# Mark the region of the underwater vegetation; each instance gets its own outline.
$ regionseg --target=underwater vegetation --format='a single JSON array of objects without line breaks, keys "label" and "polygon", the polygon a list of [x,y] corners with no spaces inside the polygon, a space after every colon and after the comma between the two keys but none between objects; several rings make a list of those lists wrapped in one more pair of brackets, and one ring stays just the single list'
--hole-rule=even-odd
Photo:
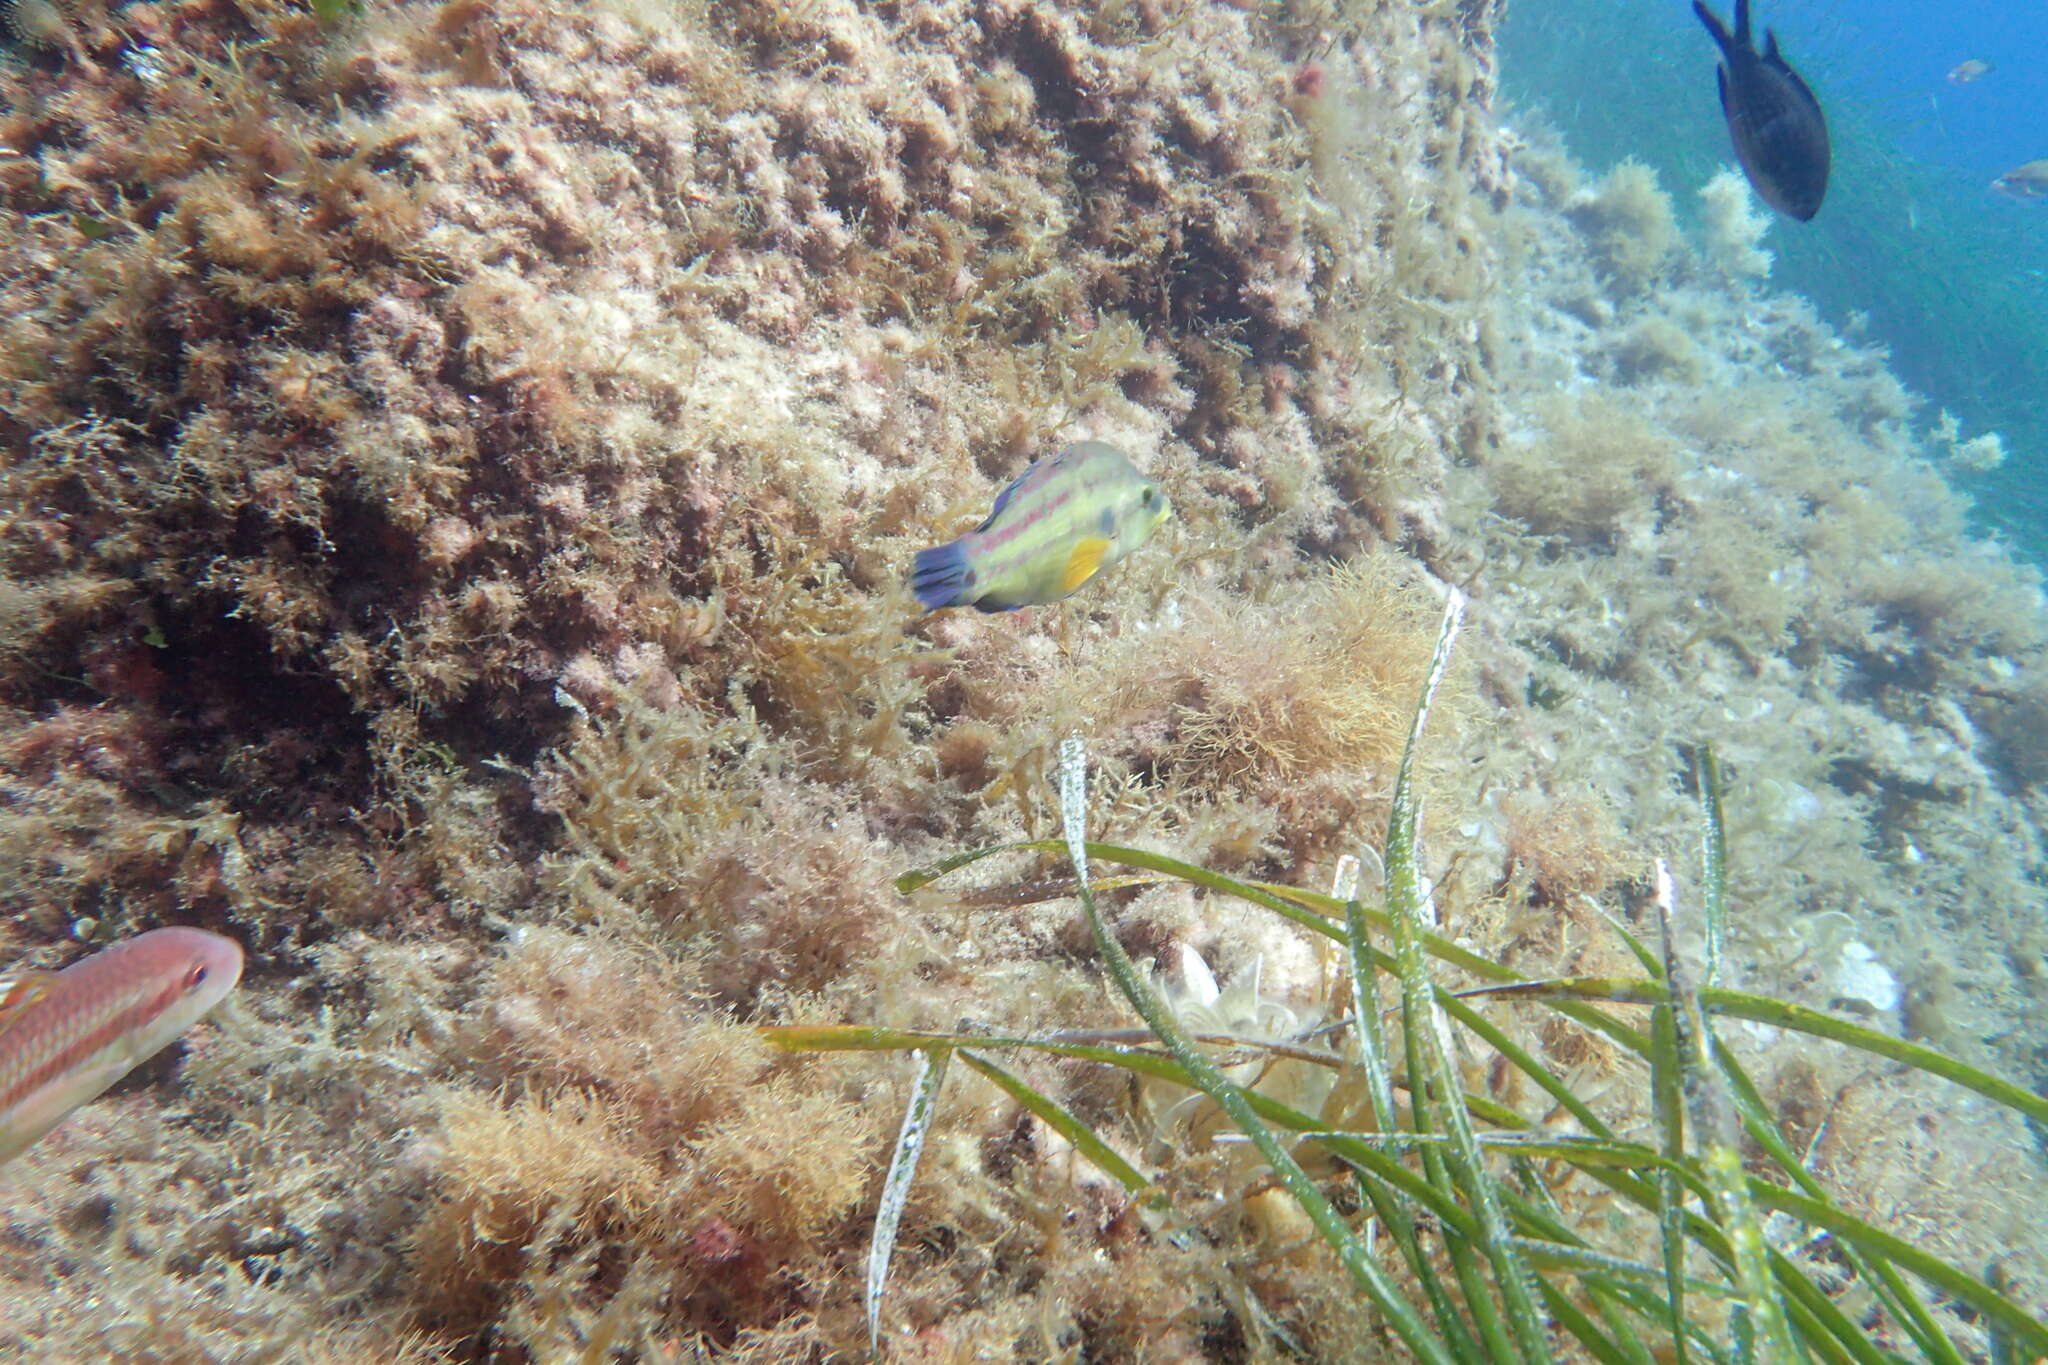
[{"label": "underwater vegetation", "polygon": [[[1809,300],[1832,328],[1884,342],[1893,374],[1954,413],[1974,437],[1995,430],[2016,453],[2048,448],[2040,405],[2026,399],[2038,382],[2033,357],[2048,350],[2048,317],[2040,278],[2031,275],[2037,223],[2023,210],[1986,191],[1991,169],[1966,168],[1971,149],[1957,146],[1947,164],[1901,153],[1902,144],[1920,143],[1921,99],[1878,106],[1844,95],[1830,98],[1826,109],[1833,161],[1828,210],[1806,230],[1774,234],[1774,285]],[[1577,160],[1601,173],[1628,158],[1654,167],[1690,227],[1690,193],[1729,160],[1730,141],[1720,109],[1709,94],[1713,51],[1681,8],[1566,5],[1517,11],[1499,30],[1503,93],[1519,110],[1555,121]],[[1924,71],[1926,96],[1940,73],[1912,50],[1875,54],[1846,10],[1788,7],[1758,13],[1800,30],[1801,70],[1823,88],[1853,89],[1876,72]],[[2018,459],[1986,478],[1959,481],[1974,496],[1973,521],[1998,529],[2036,562],[2042,557],[2032,529],[2048,523],[2037,485]],[[1673,60],[1614,61],[1616,51],[1670,53]],[[1652,120],[1605,117],[1612,108],[1656,110]],[[1531,133],[1531,118],[1516,110],[1506,115],[1519,132]],[[1578,104],[1572,96],[1591,89],[1603,97]]]},{"label": "underwater vegetation", "polygon": [[[1928,539],[1959,535],[1966,511],[1939,470],[1997,456],[1995,443],[1971,446],[1945,413],[1928,422],[1871,349],[1814,331],[1809,308],[1760,288],[1768,241],[1754,212],[1728,204],[1729,178],[1708,182],[1716,235],[1698,256],[1682,247],[1665,194],[1643,168],[1624,165],[1587,187],[1567,167],[1547,171],[1531,149],[1530,206],[1558,205],[1584,239],[1568,253],[1530,246],[1541,270],[1501,323],[1499,372],[1527,375],[1519,425],[1465,490],[1485,548],[1472,554],[1489,602],[1521,621],[1519,674],[1537,744],[1583,770],[1640,832],[1651,809],[1670,809],[1665,778],[1645,784],[1578,738],[1594,727],[1623,745],[1691,723],[1717,734],[1738,786],[1755,774],[1754,800],[1735,804],[1736,840],[1790,841],[1777,866],[1731,874],[1753,905],[1776,904],[1756,928],[1754,966],[1826,983],[1841,971],[1842,944],[1900,935],[1922,965],[1903,982],[1910,1025],[1951,1046],[1995,1038],[2019,1075],[2039,1075],[2038,1026],[1951,1026],[1967,999],[2039,1010],[2032,961],[2042,905],[2033,740],[2012,727],[2038,683],[2043,641],[2039,576],[1994,543],[1932,562]],[[1613,269],[1616,234],[1659,244],[1632,273]],[[1556,218],[1545,210],[1526,222],[1554,243]],[[1570,465],[1574,478],[1547,485],[1533,471]],[[1961,994],[1944,983],[1958,969],[1975,977]]]},{"label": "underwater vegetation", "polygon": [[[174,922],[231,936],[249,955],[236,1009],[7,1164],[0,1355],[59,1340],[87,1359],[222,1361],[830,1360],[866,1349],[865,1262],[909,1077],[895,1058],[793,1055],[757,1025],[1128,1031],[1065,863],[961,874],[948,899],[895,893],[903,868],[1062,829],[1056,745],[1086,735],[1093,835],[1239,880],[1326,886],[1391,806],[1446,581],[1472,594],[1472,621],[1407,784],[1427,796],[1438,929],[1525,976],[1627,977],[1635,961],[1606,918],[1630,913],[1655,848],[1696,886],[1692,744],[1715,740],[1728,770],[1728,983],[1927,1041],[1997,1074],[2040,1077],[2048,990],[2039,914],[2044,639],[2037,582],[1996,545],[1973,542],[1944,472],[1987,451],[1925,422],[1880,355],[1769,286],[1766,221],[1736,181],[1710,193],[1714,236],[1693,241],[1647,168],[1597,179],[1493,112],[1495,5],[912,3],[424,0],[321,15],[278,0],[182,0],[110,10],[78,42],[0,69],[0,509],[0,961],[54,969],[101,942]],[[1010,1087],[957,1067],[902,1208],[888,1303],[904,1359],[1251,1359],[1268,1329],[1386,1359],[1374,1310],[1244,1148],[1186,1143],[1220,1121],[1095,1067],[1027,1061],[1018,1074],[1136,1161],[1154,1141],[1177,1152],[1162,1188],[1193,1232],[1171,1237]],[[1845,1211],[1973,1274],[1996,1258],[2010,1298],[2039,1313],[2040,1221],[1994,1192],[2039,1176],[2024,1124],[1927,1076],[1728,1027],[1761,1101]],[[992,490],[1082,440],[1134,453],[1173,519],[1074,598],[1017,613],[921,612],[904,566],[987,511]],[[1109,939],[1137,962],[1205,964],[1220,1007],[1252,993],[1301,1025],[1347,1012],[1317,944],[1178,881],[1097,882]],[[1651,1122],[1636,1053],[1530,1012],[1501,1026],[1621,1135]],[[1549,1115],[1521,1069],[1482,1052],[1456,1063],[1532,1119]],[[1598,1216],[1611,1198],[1575,1175],[1559,1203]]]},{"label": "underwater vegetation", "polygon": [[[1703,1357],[1781,1362],[1838,1354],[1880,1359],[1883,1346],[1911,1344],[1926,1359],[2048,1350],[2048,1324],[2006,1298],[2002,1267],[1984,1282],[1852,1217],[1827,1197],[1712,1026],[1716,1010],[1821,1036],[1954,1081],[2037,1123],[2048,1116],[2048,1100],[1934,1053],[1796,1006],[1718,988],[1727,893],[1718,765],[1710,748],[1699,752],[1704,883],[1686,927],[1703,935],[1703,962],[1677,946],[1681,912],[1666,862],[1655,862],[1655,953],[1616,918],[1608,928],[1627,945],[1643,978],[1527,981],[1431,932],[1441,912],[1424,877],[1412,763],[1465,608],[1453,590],[1397,775],[1383,849],[1384,910],[1358,899],[1354,862],[1329,896],[1271,884],[1247,884],[1167,857],[1086,840],[1085,745],[1076,737],[1060,750],[1065,854],[1106,970],[1145,1027],[1133,1032],[1060,1031],[1027,1037],[798,1025],[763,1030],[772,1043],[793,1050],[916,1050],[918,1077],[881,1196],[865,1280],[870,1342],[883,1340],[887,1281],[902,1213],[954,1059],[994,1082],[1127,1195],[1137,1216],[1181,1248],[1221,1236],[1186,1210],[1172,1145],[1242,1152],[1250,1169],[1207,1164],[1208,1204],[1293,1253],[1322,1240],[1378,1315],[1368,1335],[1426,1361],[1548,1362],[1560,1348],[1602,1360]],[[1091,893],[1090,863],[1138,870],[1102,884],[1172,878],[1261,907],[1337,943],[1352,1013],[1332,1028],[1307,1027],[1296,1011],[1263,997],[1257,961],[1224,993],[1199,957],[1184,950],[1179,988],[1140,976]],[[1469,1002],[1478,997],[1548,1001],[1565,1020],[1648,1061],[1657,1145],[1619,1138],[1567,1079],[1547,1069]],[[1140,1087],[1193,1091],[1168,1116],[1202,1105],[1207,1120],[1156,1123],[1142,1170],[1088,1122],[987,1055],[1023,1049],[1130,1072]],[[1252,1355],[1332,1356],[1344,1337],[1295,1335],[1285,1255],[1226,1262],[1232,1304]],[[1044,840],[961,853],[897,881],[907,895],[992,854],[1061,847]],[[1517,1073],[1537,1084],[1578,1129],[1565,1134],[1497,1100],[1521,1095]],[[1580,1176],[1617,1198],[1573,1215],[1559,1199]],[[1453,1041],[1451,1020],[1497,1055],[1484,1080]],[[1453,992],[1437,984],[1432,956],[1493,984]],[[1652,1005],[1647,1032],[1628,1026],[1591,1001]],[[1743,1130],[1771,1163],[1754,1178],[1739,1147]],[[1340,1172],[1351,1177],[1342,1209],[1325,1192]],[[1400,1247],[1399,1269],[1374,1244],[1382,1230]],[[1950,1303],[1933,1311],[1903,1270]],[[1398,991],[1399,1009],[1384,1008],[1379,973]]]}]

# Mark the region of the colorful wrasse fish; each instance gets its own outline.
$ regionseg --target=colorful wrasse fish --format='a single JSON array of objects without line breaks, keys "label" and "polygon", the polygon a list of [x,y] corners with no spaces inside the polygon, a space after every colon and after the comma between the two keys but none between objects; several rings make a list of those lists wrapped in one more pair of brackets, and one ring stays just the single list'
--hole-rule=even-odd
[{"label": "colorful wrasse fish", "polygon": [[969,604],[986,613],[1061,600],[1143,544],[1170,513],[1161,488],[1138,472],[1121,452],[1098,441],[1081,441],[1029,466],[1000,492],[988,517],[976,528],[948,544],[918,552],[911,581],[917,599],[927,610]]},{"label": "colorful wrasse fish", "polygon": [[0,976],[0,1163],[13,1158],[48,1132],[76,1108],[98,1096],[131,1070],[180,1036],[233,990],[242,972],[243,951],[230,939],[199,929],[176,927],[152,930],[108,948],[55,973],[33,971]]}]

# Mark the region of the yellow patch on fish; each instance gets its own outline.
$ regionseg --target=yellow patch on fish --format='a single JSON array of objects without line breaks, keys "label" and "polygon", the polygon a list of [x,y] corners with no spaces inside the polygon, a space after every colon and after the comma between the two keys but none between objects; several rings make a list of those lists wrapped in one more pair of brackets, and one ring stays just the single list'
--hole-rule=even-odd
[{"label": "yellow patch on fish", "polygon": [[1102,442],[1081,441],[1031,465],[1001,491],[983,524],[948,544],[917,553],[911,583],[919,602],[928,609],[968,604],[988,613],[1050,602],[1066,597],[1142,545],[1171,513],[1162,490],[1136,470],[1122,453]]},{"label": "yellow patch on fish", "polygon": [[1106,538],[1092,537],[1084,540],[1074,548],[1063,578],[1063,593],[1071,593],[1083,585],[1099,571],[1113,542]]}]

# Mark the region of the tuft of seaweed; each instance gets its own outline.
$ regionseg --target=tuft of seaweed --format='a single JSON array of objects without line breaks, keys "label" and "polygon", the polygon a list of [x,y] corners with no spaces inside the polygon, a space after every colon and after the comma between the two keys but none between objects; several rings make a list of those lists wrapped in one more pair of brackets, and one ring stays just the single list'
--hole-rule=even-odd
[{"label": "tuft of seaweed", "polygon": [[1581,191],[1566,208],[1566,216],[1585,233],[1591,256],[1618,301],[1641,296],[1670,265],[1681,243],[1673,207],[1651,167],[1631,159],[1616,164],[1597,185]]}]

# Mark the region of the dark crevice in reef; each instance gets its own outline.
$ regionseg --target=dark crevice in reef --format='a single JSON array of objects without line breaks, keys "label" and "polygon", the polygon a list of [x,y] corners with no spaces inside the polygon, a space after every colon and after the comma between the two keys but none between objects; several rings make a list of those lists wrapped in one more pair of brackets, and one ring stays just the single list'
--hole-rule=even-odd
[{"label": "dark crevice in reef", "polygon": [[162,680],[158,706],[188,747],[188,770],[180,774],[188,783],[235,794],[239,812],[254,817],[284,820],[319,802],[336,802],[344,808],[366,805],[373,796],[369,727],[340,687],[323,671],[282,662],[258,625],[233,615],[231,603],[202,597],[192,610],[166,620],[149,660]]}]

